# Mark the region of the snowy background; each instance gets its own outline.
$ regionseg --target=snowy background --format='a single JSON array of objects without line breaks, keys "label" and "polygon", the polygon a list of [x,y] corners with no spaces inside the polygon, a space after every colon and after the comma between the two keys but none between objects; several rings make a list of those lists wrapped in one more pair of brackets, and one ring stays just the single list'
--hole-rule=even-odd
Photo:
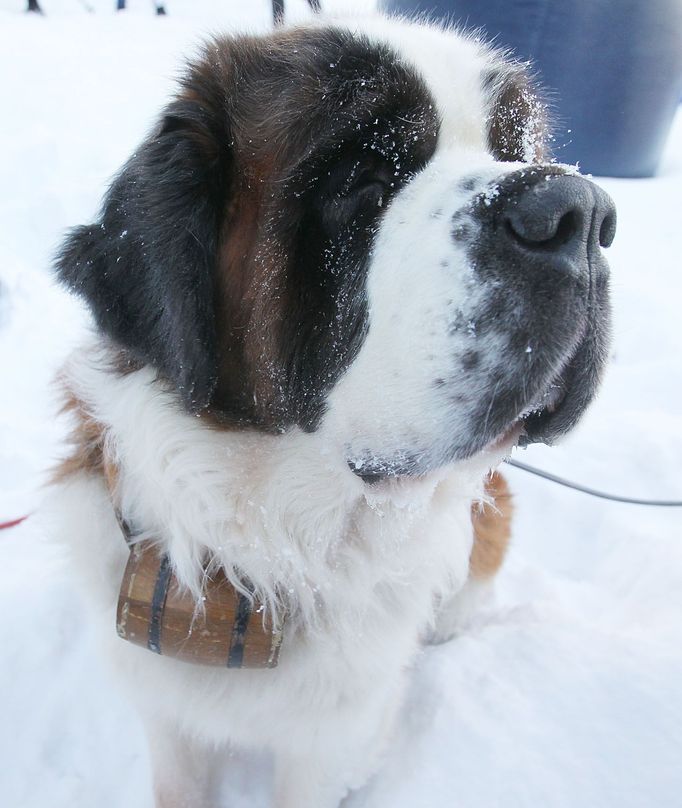
[{"label": "snowy background", "polygon": [[[402,727],[380,774],[348,803],[354,808],[649,808],[680,808],[682,794],[682,512],[611,504],[571,492],[509,469],[517,510],[513,548],[500,579],[497,599],[456,642],[425,651],[417,664]],[[50,258],[65,228],[91,219],[106,183],[146,131],[153,114],[168,95],[180,61],[207,32],[231,28],[262,30],[269,26],[270,0],[168,0],[169,18],[156,19],[147,0],[132,0],[129,14],[115,16],[112,2],[89,1],[99,13],[87,14],[78,0],[43,0],[47,18],[26,17],[20,0],[0,1],[0,521],[38,508],[42,473],[56,455],[59,436],[50,381],[59,362],[84,329],[84,312],[50,282]],[[33,518],[0,536],[0,802],[6,808],[151,808],[147,755],[138,721],[100,667],[83,612],[66,573]],[[682,498],[682,356],[680,244],[682,173],[682,118],[678,116],[659,177],[653,180],[603,181],[619,208],[619,232],[611,254],[616,325],[614,356],[603,393],[578,430],[558,449],[531,448],[520,459],[595,486],[637,496]],[[257,761],[225,782],[225,806],[267,808],[267,778]],[[298,16],[307,13],[303,0],[288,0]]]}]

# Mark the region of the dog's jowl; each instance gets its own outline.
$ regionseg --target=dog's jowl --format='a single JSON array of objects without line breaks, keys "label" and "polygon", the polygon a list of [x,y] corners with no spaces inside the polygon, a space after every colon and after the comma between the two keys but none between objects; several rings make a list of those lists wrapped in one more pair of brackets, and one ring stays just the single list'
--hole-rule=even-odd
[{"label": "dog's jowl", "polygon": [[[101,647],[137,706],[150,738],[157,807],[215,806],[213,787],[232,747],[267,750],[275,757],[274,804],[279,808],[334,808],[377,769],[398,717],[410,665],[423,638],[447,639],[457,632],[463,612],[497,572],[507,543],[510,511],[503,479],[489,474],[518,443],[553,442],[576,423],[596,391],[609,347],[608,269],[601,251],[613,238],[616,212],[606,194],[571,168],[550,162],[547,112],[524,68],[473,36],[379,17],[278,30],[267,37],[219,37],[187,68],[175,96],[110,186],[97,219],[69,233],[55,263],[58,277],[92,309],[96,333],[69,358],[62,375],[74,445],[55,474],[53,508],[99,628]],[[486,484],[504,508],[478,511]]]}]

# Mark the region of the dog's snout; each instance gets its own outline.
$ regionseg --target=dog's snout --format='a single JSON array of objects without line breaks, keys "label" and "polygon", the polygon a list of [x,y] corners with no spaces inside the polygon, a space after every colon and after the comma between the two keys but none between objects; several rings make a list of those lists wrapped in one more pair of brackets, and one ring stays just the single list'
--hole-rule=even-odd
[{"label": "dog's snout", "polygon": [[551,253],[562,255],[577,248],[590,255],[596,246],[609,247],[615,235],[616,214],[614,205],[608,194],[594,184],[579,176],[548,174],[533,184],[514,189],[503,202],[501,213],[506,235],[516,245],[526,250],[544,252],[551,261]]}]

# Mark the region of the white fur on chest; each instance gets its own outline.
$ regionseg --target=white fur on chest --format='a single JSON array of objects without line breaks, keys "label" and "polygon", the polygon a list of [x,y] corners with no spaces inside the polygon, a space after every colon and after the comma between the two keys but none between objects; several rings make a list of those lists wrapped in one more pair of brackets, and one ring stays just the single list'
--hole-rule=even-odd
[{"label": "white fur on chest", "polygon": [[224,735],[246,743],[268,742],[269,724],[261,718],[285,698],[293,734],[303,713],[322,719],[345,703],[375,702],[378,680],[387,694],[402,683],[402,671],[416,651],[419,634],[431,620],[436,596],[460,588],[466,579],[472,538],[469,504],[479,493],[484,462],[421,480],[367,486],[351,473],[337,448],[321,433],[305,434],[297,430],[277,436],[241,431],[219,431],[184,413],[147,369],[121,377],[109,371],[104,350],[91,348],[76,354],[66,371],[69,384],[96,420],[107,428],[107,451],[119,465],[121,502],[127,520],[164,544],[182,581],[199,594],[203,562],[208,554],[232,573],[245,574],[275,613],[289,616],[280,666],[272,671],[224,671],[188,665],[130,646],[116,637],[114,609],[127,552],[102,480],[80,475],[62,486],[56,497],[62,531],[88,591],[100,608],[101,628],[119,665],[128,670],[137,690],[151,695],[161,674],[164,693],[157,706],[170,703],[180,721],[219,741]]}]

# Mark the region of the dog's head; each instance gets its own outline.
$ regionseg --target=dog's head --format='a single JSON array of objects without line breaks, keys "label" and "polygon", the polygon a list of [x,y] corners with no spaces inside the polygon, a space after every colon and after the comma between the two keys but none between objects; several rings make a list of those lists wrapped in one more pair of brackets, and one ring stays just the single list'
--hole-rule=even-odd
[{"label": "dog's head", "polygon": [[136,362],[153,365],[191,411],[209,411],[216,421],[278,432],[297,427],[327,435],[354,471],[366,478],[422,472],[474,454],[502,438],[550,442],[574,424],[593,395],[604,363],[608,336],[608,271],[600,250],[612,240],[615,218],[612,202],[597,187],[563,167],[546,162],[544,110],[524,70],[474,38],[402,22],[376,20],[357,27],[311,26],[257,38],[216,39],[187,71],[176,98],[112,184],[98,222],[72,231],[57,260],[59,277],[88,301],[100,328]]}]

